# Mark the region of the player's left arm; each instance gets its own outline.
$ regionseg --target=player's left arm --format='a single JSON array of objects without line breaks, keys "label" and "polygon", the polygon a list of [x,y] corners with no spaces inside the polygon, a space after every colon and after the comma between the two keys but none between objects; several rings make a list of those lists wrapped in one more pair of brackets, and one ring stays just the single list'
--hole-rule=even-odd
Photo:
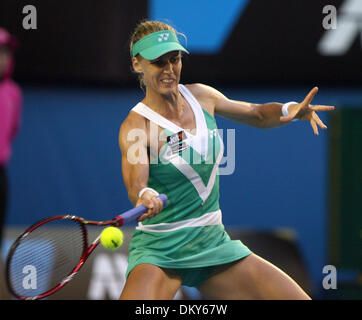
[{"label": "player's left arm", "polygon": [[212,114],[215,113],[227,119],[259,128],[263,129],[279,127],[288,123],[294,119],[305,120],[309,121],[315,134],[318,135],[318,125],[323,129],[327,128],[317,115],[315,111],[329,111],[334,109],[334,106],[314,105],[310,104],[315,95],[318,91],[317,87],[313,88],[302,102],[290,105],[288,109],[288,117],[283,116],[282,111],[283,104],[274,102],[263,104],[258,104],[241,101],[238,101],[230,99],[214,88],[205,85],[197,84],[200,97],[207,95],[212,101],[209,105],[213,106]]}]

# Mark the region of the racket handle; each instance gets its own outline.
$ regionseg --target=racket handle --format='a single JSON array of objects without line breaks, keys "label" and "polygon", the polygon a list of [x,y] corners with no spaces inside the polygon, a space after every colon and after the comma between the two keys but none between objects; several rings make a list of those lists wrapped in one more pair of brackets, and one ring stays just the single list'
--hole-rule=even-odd
[{"label": "racket handle", "polygon": [[[117,220],[119,220],[118,226],[121,226],[130,222],[134,221],[144,213],[147,212],[148,208],[143,205],[141,205],[136,207],[125,212],[117,217]],[[167,196],[164,194],[160,194],[157,198],[161,199],[164,207],[167,205]]]}]

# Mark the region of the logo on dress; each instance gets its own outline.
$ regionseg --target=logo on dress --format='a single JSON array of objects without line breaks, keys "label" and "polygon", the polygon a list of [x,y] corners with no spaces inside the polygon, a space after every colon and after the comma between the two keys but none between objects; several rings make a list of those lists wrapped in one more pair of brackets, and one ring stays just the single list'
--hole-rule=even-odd
[{"label": "logo on dress", "polygon": [[187,149],[188,147],[185,141],[187,138],[187,137],[184,131],[181,131],[179,132],[169,136],[167,136],[167,142],[169,146],[171,149],[171,154],[169,155],[176,155],[183,151]]}]

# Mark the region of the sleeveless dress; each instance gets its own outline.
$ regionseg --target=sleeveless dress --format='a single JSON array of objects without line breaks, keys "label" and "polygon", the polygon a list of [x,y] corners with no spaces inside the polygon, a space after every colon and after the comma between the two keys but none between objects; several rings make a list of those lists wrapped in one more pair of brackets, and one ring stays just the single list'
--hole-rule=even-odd
[{"label": "sleeveless dress", "polygon": [[247,256],[252,252],[239,240],[231,240],[222,223],[222,215],[219,205],[219,182],[218,167],[223,155],[224,148],[222,140],[218,132],[214,117],[204,110],[189,90],[183,85],[179,83],[179,91],[192,108],[196,121],[196,135],[187,132],[142,103],[138,103],[132,110],[164,129],[168,140],[161,149],[160,154],[151,154],[150,158],[148,187],[155,189],[157,192],[166,194],[168,198],[168,205],[156,216],[139,223],[135,230],[129,246],[128,267],[126,273],[126,278],[133,268],[139,264],[146,263],[153,264],[163,268],[173,269],[182,276],[183,285],[192,286],[200,285],[210,274],[215,266],[235,261]]}]

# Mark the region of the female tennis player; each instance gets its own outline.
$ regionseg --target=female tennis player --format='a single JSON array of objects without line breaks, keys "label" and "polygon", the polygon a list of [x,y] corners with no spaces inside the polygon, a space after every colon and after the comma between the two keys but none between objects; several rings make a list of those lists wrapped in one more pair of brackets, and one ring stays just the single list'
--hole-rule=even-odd
[{"label": "female tennis player", "polygon": [[[119,140],[122,157],[122,172],[129,197],[134,205],[144,204],[150,210],[140,218],[129,247],[128,268],[126,274],[127,279],[120,299],[172,299],[181,285],[197,287],[204,296],[211,299],[311,299],[295,281],[282,271],[267,261],[253,253],[240,240],[231,240],[223,226],[219,204],[219,179],[217,169],[223,154],[223,145],[218,133],[214,113],[234,121],[260,128],[272,128],[282,126],[296,119],[309,121],[315,134],[318,134],[318,126],[327,129],[315,111],[331,111],[333,106],[318,106],[310,104],[318,89],[314,87],[302,102],[257,104],[231,100],[215,89],[203,84],[181,85],[180,80],[182,65],[182,53],[189,53],[178,41],[177,31],[169,25],[155,21],[144,21],[137,26],[131,38],[130,45],[133,69],[139,76],[142,85],[145,89],[145,98],[132,109],[120,128]],[[156,196],[162,193],[168,196],[168,205],[164,208]]]}]

